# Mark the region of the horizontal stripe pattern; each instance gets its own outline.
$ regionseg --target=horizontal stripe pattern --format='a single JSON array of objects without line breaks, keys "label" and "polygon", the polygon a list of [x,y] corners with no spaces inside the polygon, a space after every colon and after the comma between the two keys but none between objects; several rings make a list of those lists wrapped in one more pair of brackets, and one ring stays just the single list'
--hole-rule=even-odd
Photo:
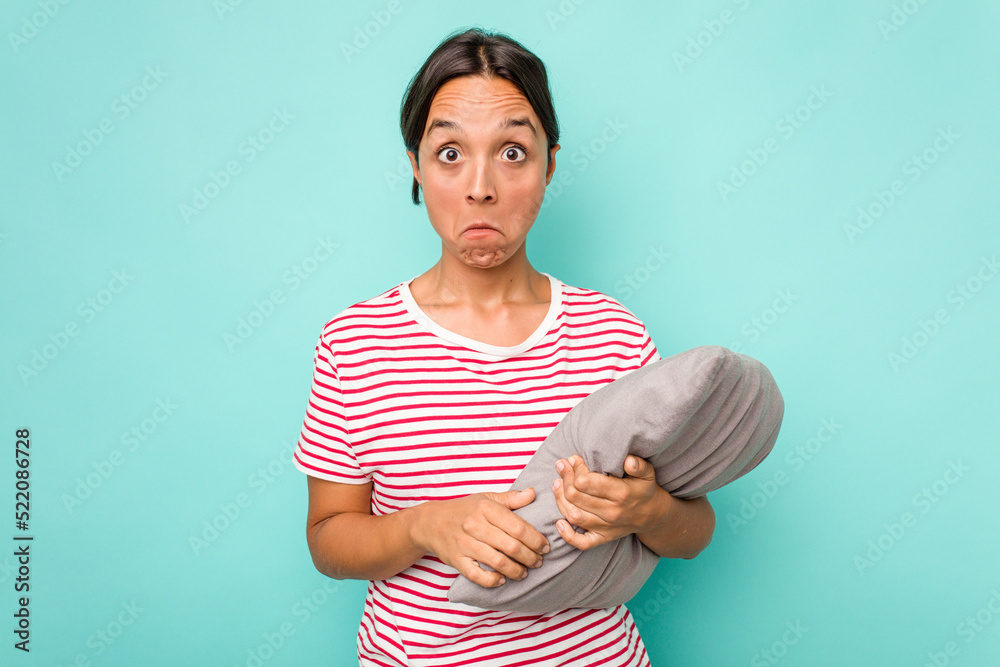
[{"label": "horizontal stripe pattern", "polygon": [[[483,344],[447,331],[430,320],[413,301],[407,282],[342,310],[325,325],[315,348],[313,382],[293,462],[305,474],[341,483],[372,483],[372,514],[381,515],[432,500],[444,500],[481,492],[508,490],[539,445],[569,410],[594,390],[660,357],[642,322],[614,298],[592,290],[568,286],[547,274],[552,288],[549,312],[536,332],[523,345],[506,348]],[[624,606],[605,609],[571,609],[539,616],[486,610],[447,601],[447,591],[459,572],[429,553],[395,577],[369,583],[357,644],[361,665],[436,667],[543,665],[574,667],[597,664],[621,667],[650,664],[632,616]]]}]

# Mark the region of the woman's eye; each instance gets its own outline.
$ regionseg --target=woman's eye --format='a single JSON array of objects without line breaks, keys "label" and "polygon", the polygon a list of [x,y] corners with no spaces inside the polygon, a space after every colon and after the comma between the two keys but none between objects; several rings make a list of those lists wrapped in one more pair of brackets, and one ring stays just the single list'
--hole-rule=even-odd
[{"label": "woman's eye", "polygon": [[453,148],[446,148],[439,152],[439,157],[444,157],[444,162],[451,163],[457,160],[459,154],[457,150]]},{"label": "woman's eye", "polygon": [[526,152],[521,148],[516,146],[512,146],[505,149],[503,154],[505,159],[509,161],[515,162],[520,161],[525,158],[519,157],[519,154],[526,157]]},{"label": "woman's eye", "polygon": [[[527,152],[519,146],[510,146],[503,151],[502,157],[505,161],[514,162],[519,162],[524,160],[527,156]],[[460,159],[461,155],[458,150],[452,147],[448,147],[441,149],[438,153],[438,158],[447,164],[451,164],[456,162]]]}]

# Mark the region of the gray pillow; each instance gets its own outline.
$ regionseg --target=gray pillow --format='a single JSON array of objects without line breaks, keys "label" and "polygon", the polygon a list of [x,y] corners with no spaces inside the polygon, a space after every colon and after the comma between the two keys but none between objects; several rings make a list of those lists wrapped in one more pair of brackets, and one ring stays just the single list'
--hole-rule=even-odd
[{"label": "gray pillow", "polygon": [[768,369],[755,359],[719,346],[702,346],[647,364],[613,381],[584,398],[562,418],[512,485],[513,489],[535,488],[535,501],[515,512],[548,538],[551,549],[539,569],[530,569],[525,580],[510,580],[496,588],[484,588],[460,575],[449,588],[448,600],[487,609],[540,614],[576,607],[603,608],[625,603],[637,593],[655,569],[660,558],[632,535],[586,550],[579,550],[561,539],[554,523],[562,517],[550,487],[558,476],[555,461],[579,453],[590,470],[622,477],[628,453],[649,460],[656,471],[656,482],[675,497],[689,499],[705,495],[749,472],[765,458],[775,443],[783,416],[784,401]]}]

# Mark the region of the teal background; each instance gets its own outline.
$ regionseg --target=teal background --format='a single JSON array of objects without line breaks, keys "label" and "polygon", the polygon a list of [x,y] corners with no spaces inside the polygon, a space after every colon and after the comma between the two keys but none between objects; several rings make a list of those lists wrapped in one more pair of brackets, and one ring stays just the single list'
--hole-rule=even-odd
[{"label": "teal background", "polygon": [[[536,269],[616,297],[645,322],[664,358],[700,344],[722,344],[765,361],[782,388],[787,410],[775,451],[752,474],[710,495],[718,520],[713,544],[692,561],[663,561],[631,607],[654,665],[996,665],[1000,649],[997,417],[998,237],[1000,2],[885,2],[442,2],[355,3],[71,2],[11,0],[0,9],[0,181],[0,308],[2,312],[0,485],[13,538],[15,428],[31,430],[31,653],[13,649],[15,542],[0,550],[4,665],[254,665],[352,665],[366,582],[329,580],[314,569],[305,542],[306,483],[287,458],[304,416],[316,336],[330,316],[428,269],[441,253],[424,208],[413,205],[397,114],[406,84],[435,46],[456,28],[479,26],[506,32],[537,54],[547,66],[562,133],[555,180],[526,247]],[[52,168],[105,119],[113,129],[67,174]],[[240,170],[187,222],[182,211],[231,160]],[[225,338],[277,289],[281,300],[246,340]],[[267,128],[277,109],[286,119],[251,162],[244,141]],[[900,193],[866,229],[855,227],[859,209],[889,199],[895,180]],[[342,50],[381,15],[385,24],[350,58]],[[719,186],[741,169],[752,174],[726,194]],[[200,547],[193,543],[213,521],[224,528]],[[314,256],[320,238],[337,249]],[[136,107],[123,118],[122,94]],[[926,171],[911,161],[927,152]]]}]

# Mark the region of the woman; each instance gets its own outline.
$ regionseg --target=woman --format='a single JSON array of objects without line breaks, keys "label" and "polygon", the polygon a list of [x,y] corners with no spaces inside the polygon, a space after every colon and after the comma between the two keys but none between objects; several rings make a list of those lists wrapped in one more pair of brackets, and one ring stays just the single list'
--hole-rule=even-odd
[{"label": "woman", "polygon": [[361,665],[650,665],[641,639],[627,608],[575,609],[540,616],[484,610],[447,601],[447,589],[458,575],[484,586],[502,586],[507,578],[528,577],[550,548],[543,536],[512,511],[533,501],[536,493],[555,492],[561,513],[586,533],[561,525],[561,538],[582,549],[633,533],[661,557],[695,557],[711,540],[715,516],[707,500],[676,500],[656,485],[650,464],[630,456],[624,480],[591,472],[577,459],[559,462],[560,479],[552,489],[507,490],[539,445],[567,411],[596,389],[660,357],[641,321],[616,300],[593,290],[569,286],[529,265],[525,243],[555,169],[559,135],[543,63],[508,37],[472,29],[444,40],[411,81],[401,109],[401,127],[414,175],[413,202],[423,194],[430,223],[443,242],[441,259],[426,272],[338,313],[324,328],[316,348],[312,391],[294,461],[309,476],[308,543],[316,569],[330,577],[369,580],[366,605],[357,640]]}]

